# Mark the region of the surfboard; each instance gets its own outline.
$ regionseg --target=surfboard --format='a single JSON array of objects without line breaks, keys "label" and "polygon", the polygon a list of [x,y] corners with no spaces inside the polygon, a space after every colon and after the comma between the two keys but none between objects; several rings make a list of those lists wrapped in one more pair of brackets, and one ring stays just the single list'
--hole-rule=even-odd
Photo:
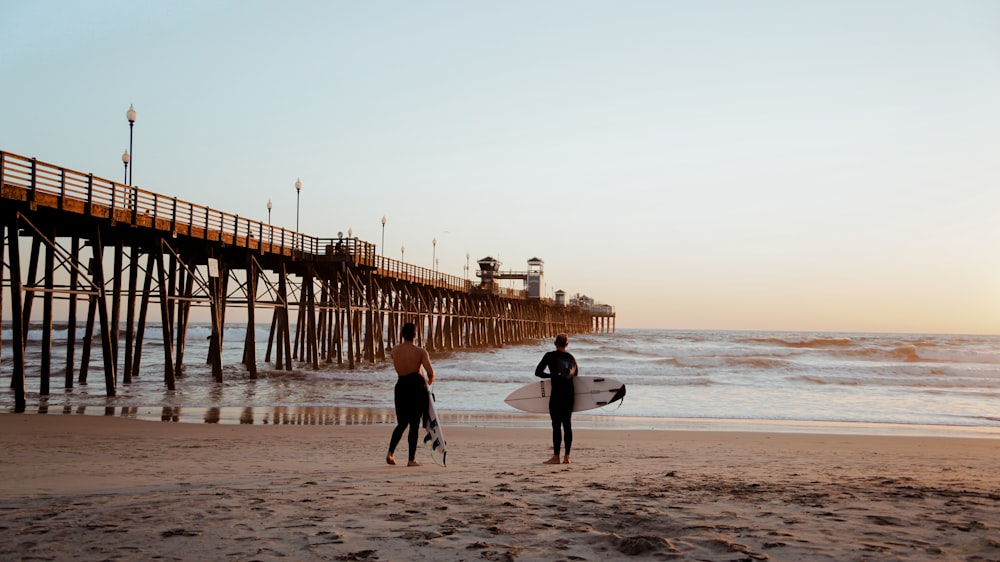
[{"label": "surfboard", "polygon": [[[574,380],[574,412],[590,410],[604,406],[623,399],[626,393],[625,385],[621,382],[607,377],[585,376],[576,376]],[[548,405],[551,392],[551,379],[543,379],[518,388],[504,399],[507,404],[519,410],[535,413],[548,413]]]},{"label": "surfboard", "polygon": [[429,398],[427,412],[423,420],[423,426],[426,431],[426,434],[423,440],[424,444],[429,444],[434,452],[439,452],[442,456],[442,464],[446,467],[446,453],[447,455],[446,443],[436,410],[434,395],[429,386],[428,391]]}]

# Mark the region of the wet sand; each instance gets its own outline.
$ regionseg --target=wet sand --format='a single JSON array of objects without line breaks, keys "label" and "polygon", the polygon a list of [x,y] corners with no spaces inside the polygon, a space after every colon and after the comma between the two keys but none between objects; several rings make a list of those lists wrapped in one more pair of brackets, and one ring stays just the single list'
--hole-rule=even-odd
[{"label": "wet sand", "polygon": [[[417,454],[424,467],[387,466],[384,459],[391,426],[235,425],[170,423],[114,417],[0,414],[0,560],[544,560],[1000,560],[1000,439],[747,432],[577,429],[571,465],[542,465],[552,452],[547,428],[446,427],[449,444],[448,467],[437,465],[427,448]],[[397,457],[406,460],[405,442]]]}]

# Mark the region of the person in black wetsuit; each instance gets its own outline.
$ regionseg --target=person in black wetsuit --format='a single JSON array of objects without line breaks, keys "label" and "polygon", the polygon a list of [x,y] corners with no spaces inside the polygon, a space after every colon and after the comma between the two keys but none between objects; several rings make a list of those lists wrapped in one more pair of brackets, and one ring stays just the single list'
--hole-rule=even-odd
[{"label": "person in black wetsuit", "polygon": [[552,388],[549,400],[549,410],[553,431],[553,444],[554,454],[545,464],[560,464],[560,444],[565,443],[565,454],[561,462],[565,464],[571,463],[570,452],[572,444],[572,434],[571,419],[574,403],[574,377],[578,375],[578,366],[574,356],[567,352],[568,338],[566,334],[558,334],[555,339],[556,351],[550,351],[545,354],[536,368],[535,375],[542,378],[551,378]]},{"label": "person in black wetsuit", "polygon": [[[397,424],[392,433],[386,462],[391,465],[395,465],[394,452],[405,430],[409,427],[408,441],[409,451],[407,466],[421,466],[415,459],[420,423],[428,408],[429,396],[428,386],[434,382],[435,374],[426,350],[414,344],[416,329],[414,323],[406,323],[401,330],[403,342],[392,349],[391,354],[398,378],[394,390],[394,395]],[[426,373],[426,380],[420,370]]]}]

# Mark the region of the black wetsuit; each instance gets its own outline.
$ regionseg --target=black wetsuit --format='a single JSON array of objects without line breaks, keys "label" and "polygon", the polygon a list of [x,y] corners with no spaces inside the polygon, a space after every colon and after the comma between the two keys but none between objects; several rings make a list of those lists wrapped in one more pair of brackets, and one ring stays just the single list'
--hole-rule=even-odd
[{"label": "black wetsuit", "polygon": [[429,397],[426,381],[420,373],[415,372],[398,378],[394,391],[395,406],[397,425],[393,431],[388,451],[393,454],[405,429],[409,426],[408,442],[409,448],[408,460],[415,460],[420,422],[427,410]]},{"label": "black wetsuit", "polygon": [[555,350],[546,353],[536,368],[535,375],[542,378],[550,378],[552,382],[552,389],[549,401],[549,410],[553,431],[553,446],[555,456],[559,455],[561,441],[565,442],[565,453],[569,456],[572,443],[572,432],[571,419],[574,403],[574,377],[578,372],[578,368],[575,358],[566,351]]}]

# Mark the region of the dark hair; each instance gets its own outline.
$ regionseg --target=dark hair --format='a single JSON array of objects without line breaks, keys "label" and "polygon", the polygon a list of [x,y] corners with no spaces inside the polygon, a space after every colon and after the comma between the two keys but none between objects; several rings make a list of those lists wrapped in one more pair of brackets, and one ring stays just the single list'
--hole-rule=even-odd
[{"label": "dark hair", "polygon": [[566,334],[561,333],[556,336],[555,341],[555,345],[557,348],[564,347],[568,346],[568,338]]},{"label": "dark hair", "polygon": [[414,323],[405,323],[401,330],[401,335],[404,341],[414,341],[416,334],[416,328]]}]

